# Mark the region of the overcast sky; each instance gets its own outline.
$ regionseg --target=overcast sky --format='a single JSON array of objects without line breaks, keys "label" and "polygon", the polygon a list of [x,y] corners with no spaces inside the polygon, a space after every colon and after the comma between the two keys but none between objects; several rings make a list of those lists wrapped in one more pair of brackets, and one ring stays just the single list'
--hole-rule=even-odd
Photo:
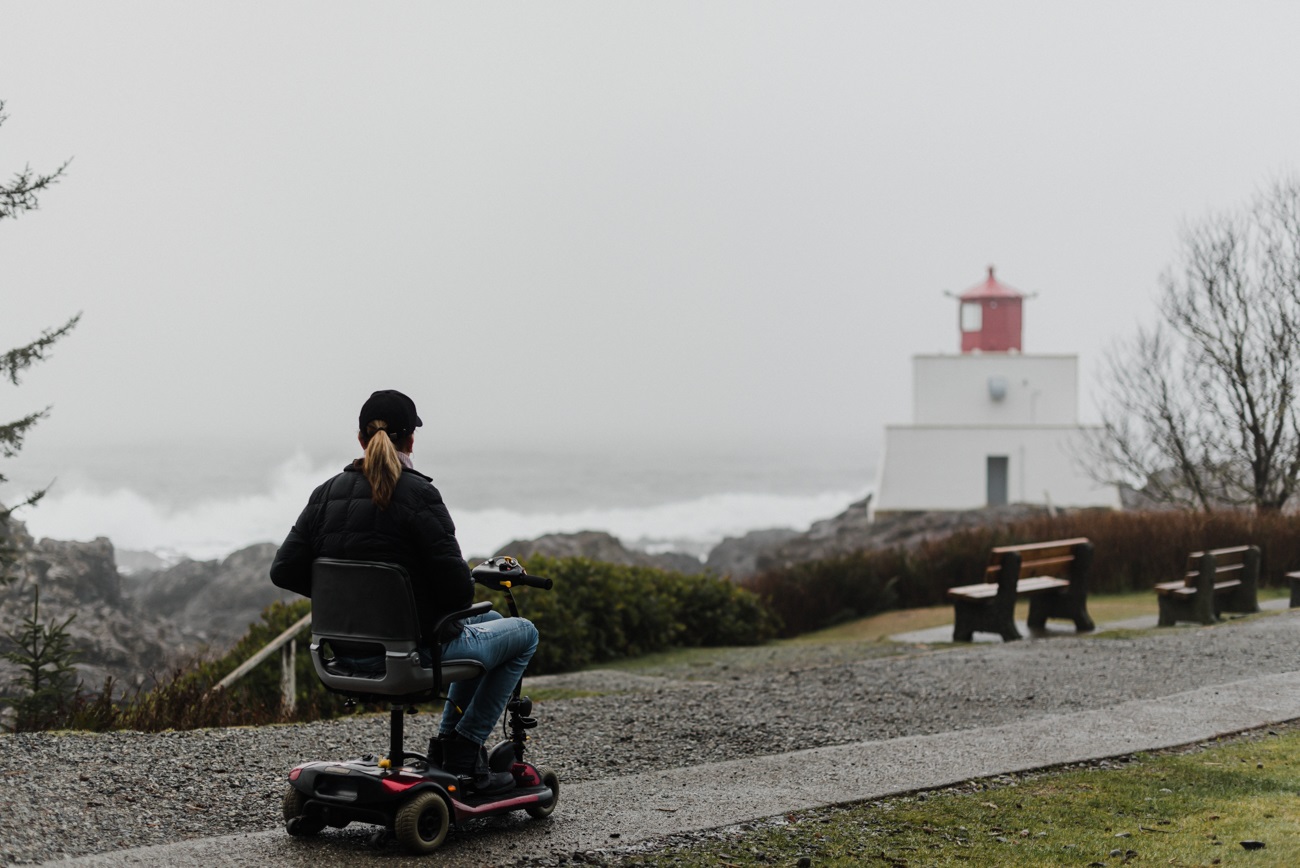
[{"label": "overcast sky", "polygon": [[448,442],[643,443],[879,444],[884,423],[910,421],[910,356],[958,349],[955,302],[942,294],[978,284],[991,263],[1006,284],[1037,295],[1025,313],[1025,351],[1080,354],[1085,416],[1103,349],[1153,314],[1153,293],[1184,221],[1241,204],[1270,179],[1295,169],[1300,136],[1300,4],[1281,2],[618,3],[0,2],[0,91],[10,119],[0,131],[0,174],[74,161],[38,212],[0,225],[0,350],[26,341],[80,309],[83,323],[19,389],[0,388],[0,419],[54,403],[39,436],[61,448],[131,439],[263,438],[288,443],[351,436],[359,403],[373,388],[402,388],[418,401],[429,435]]}]

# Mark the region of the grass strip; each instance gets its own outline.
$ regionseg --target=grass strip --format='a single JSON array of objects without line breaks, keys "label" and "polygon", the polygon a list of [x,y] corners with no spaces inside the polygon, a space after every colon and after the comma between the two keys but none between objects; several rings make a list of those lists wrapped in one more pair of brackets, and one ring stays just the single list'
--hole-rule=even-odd
[{"label": "grass strip", "polygon": [[[1247,866],[1262,868],[1300,865],[1300,728],[1286,726],[1231,737],[1211,743],[1040,772],[969,782],[965,785],[867,803],[793,813],[786,817],[698,835],[696,840],[653,852],[621,854],[608,864],[648,866],[941,866],[1110,866],[1114,865]],[[1263,848],[1247,849],[1241,842],[1262,842]]]}]

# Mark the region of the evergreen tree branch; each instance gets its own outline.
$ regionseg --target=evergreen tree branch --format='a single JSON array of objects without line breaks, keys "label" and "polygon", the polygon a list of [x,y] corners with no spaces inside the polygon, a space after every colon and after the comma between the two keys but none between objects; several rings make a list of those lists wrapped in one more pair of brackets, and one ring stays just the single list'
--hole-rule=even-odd
[{"label": "evergreen tree branch", "polygon": [[13,385],[19,385],[19,374],[32,365],[45,359],[49,347],[72,330],[82,317],[80,311],[59,328],[44,330],[39,338],[27,345],[10,350],[0,357],[0,375],[8,378]]}]

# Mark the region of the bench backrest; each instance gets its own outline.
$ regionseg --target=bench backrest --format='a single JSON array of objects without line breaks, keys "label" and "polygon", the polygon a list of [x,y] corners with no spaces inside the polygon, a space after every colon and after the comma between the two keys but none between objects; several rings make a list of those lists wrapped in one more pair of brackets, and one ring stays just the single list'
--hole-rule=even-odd
[{"label": "bench backrest", "polygon": [[1260,558],[1259,547],[1247,545],[1203,551],[1191,552],[1188,557],[1184,585],[1195,588],[1202,571],[1212,572],[1210,583],[1232,579],[1257,578]]},{"label": "bench backrest", "polygon": [[1030,544],[998,547],[991,550],[985,582],[998,583],[1003,566],[1004,556],[1010,553],[1020,554],[1020,563],[1018,578],[1022,579],[1038,576],[1048,576],[1068,578],[1076,567],[1076,560],[1081,558],[1085,546],[1092,546],[1086,537]]}]

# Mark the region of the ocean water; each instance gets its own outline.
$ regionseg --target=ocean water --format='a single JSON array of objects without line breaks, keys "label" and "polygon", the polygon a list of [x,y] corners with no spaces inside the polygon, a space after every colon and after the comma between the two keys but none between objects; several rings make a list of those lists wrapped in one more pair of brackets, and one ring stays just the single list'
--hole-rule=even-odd
[{"label": "ocean water", "polygon": [[[807,528],[810,522],[835,515],[869,491],[875,479],[873,456],[849,446],[795,449],[770,446],[741,449],[648,448],[450,449],[421,451],[417,443],[414,466],[435,479],[456,521],[460,543],[467,556],[489,554],[512,540],[533,538],[546,533],[604,529],[633,547],[651,551],[681,550],[702,557],[722,538],[769,527]],[[11,480],[0,492],[0,501],[14,501],[21,492],[55,481],[42,503],[18,515],[35,536],[62,539],[110,538],[118,549],[153,552],[164,558],[218,558],[252,543],[282,540],[312,490],[360,452],[282,448],[262,443],[217,442],[153,447],[99,445],[28,450],[0,467]]]}]

